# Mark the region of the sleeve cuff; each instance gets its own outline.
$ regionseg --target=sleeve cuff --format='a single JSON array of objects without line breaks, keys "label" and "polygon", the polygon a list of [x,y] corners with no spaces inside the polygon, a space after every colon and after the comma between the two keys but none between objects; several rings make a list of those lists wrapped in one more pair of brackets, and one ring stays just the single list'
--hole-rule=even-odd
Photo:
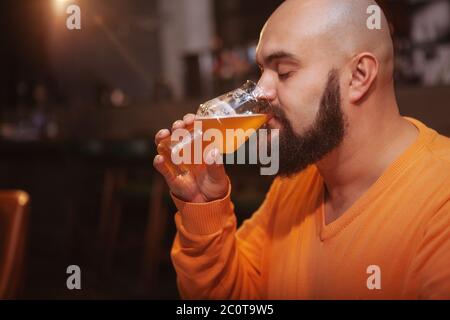
[{"label": "sleeve cuff", "polygon": [[221,199],[206,203],[196,203],[184,202],[171,193],[171,196],[179,212],[181,218],[181,222],[184,228],[190,233],[200,235],[207,235],[212,234],[224,228],[230,218],[234,213],[234,208],[231,199],[231,184],[229,184],[229,189],[227,195],[222,199]]}]

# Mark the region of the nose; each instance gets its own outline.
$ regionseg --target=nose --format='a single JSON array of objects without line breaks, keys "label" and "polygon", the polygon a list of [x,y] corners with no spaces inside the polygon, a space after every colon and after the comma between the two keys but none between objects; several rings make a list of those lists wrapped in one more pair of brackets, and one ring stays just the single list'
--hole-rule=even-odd
[{"label": "nose", "polygon": [[273,102],[276,98],[276,91],[275,87],[272,82],[269,78],[262,75],[258,82],[258,87],[260,87],[262,91],[261,98],[266,100],[270,102]]}]

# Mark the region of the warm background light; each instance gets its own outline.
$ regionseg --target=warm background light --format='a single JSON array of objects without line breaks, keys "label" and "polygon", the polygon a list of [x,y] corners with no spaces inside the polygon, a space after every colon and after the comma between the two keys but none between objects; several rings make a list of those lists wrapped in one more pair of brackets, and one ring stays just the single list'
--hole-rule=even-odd
[{"label": "warm background light", "polygon": [[54,10],[57,15],[60,15],[64,13],[66,8],[69,3],[69,0],[52,0],[53,2]]}]

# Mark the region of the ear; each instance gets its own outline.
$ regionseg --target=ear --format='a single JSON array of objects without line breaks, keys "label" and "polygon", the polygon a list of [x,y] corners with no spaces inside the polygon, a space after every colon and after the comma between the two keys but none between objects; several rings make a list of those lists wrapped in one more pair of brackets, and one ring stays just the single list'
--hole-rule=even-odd
[{"label": "ear", "polygon": [[351,65],[351,77],[349,85],[349,99],[351,103],[356,103],[365,97],[375,80],[378,74],[379,68],[379,64],[377,58],[373,54],[369,53],[362,53],[353,58]]}]

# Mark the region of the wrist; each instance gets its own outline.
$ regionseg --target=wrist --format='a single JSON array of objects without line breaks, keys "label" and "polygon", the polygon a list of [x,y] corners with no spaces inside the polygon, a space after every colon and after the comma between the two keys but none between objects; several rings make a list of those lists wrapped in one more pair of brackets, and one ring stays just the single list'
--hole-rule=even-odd
[{"label": "wrist", "polygon": [[186,231],[192,234],[203,235],[213,234],[226,226],[231,221],[230,219],[234,217],[233,210],[233,206],[230,198],[231,190],[231,185],[230,183],[228,191],[224,198],[208,202],[201,203],[185,202],[181,200],[172,194],[172,197],[178,210],[177,216],[179,216],[180,223]]}]

